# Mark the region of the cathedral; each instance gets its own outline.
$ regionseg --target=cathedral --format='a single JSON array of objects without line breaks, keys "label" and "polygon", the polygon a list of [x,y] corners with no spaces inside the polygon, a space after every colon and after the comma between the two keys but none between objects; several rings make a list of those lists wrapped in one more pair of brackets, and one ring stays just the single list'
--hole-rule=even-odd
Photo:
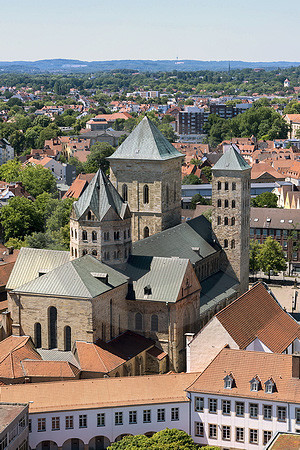
[{"label": "cathedral", "polygon": [[185,369],[185,333],[196,333],[215,313],[248,289],[249,259],[250,168],[233,147],[228,149],[213,168],[212,222],[202,216],[181,224],[181,166],[183,157],[164,137],[146,116],[110,158],[110,180],[100,169],[78,200],[74,202],[70,220],[70,252],[22,248],[7,284],[8,294],[7,334],[31,336],[37,348],[71,351],[77,341],[95,343],[99,339],[108,342],[128,329],[154,340],[159,348],[168,355],[168,370],[181,371]]}]

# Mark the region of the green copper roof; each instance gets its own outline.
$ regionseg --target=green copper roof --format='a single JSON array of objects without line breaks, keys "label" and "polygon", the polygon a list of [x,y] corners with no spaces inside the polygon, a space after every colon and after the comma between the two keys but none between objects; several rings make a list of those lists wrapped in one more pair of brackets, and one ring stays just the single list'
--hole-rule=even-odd
[{"label": "green copper roof", "polygon": [[231,145],[229,149],[225,151],[223,155],[212,168],[212,170],[215,170],[238,171],[250,169],[250,167],[241,155],[236,151],[232,145]]},{"label": "green copper roof", "polygon": [[109,160],[118,159],[158,160],[165,160],[175,158],[184,157],[181,153],[176,150],[174,146],[167,140],[153,123],[145,116],[127,138],[109,158]]},{"label": "green copper roof", "polygon": [[130,215],[127,203],[123,201],[123,200],[115,188],[100,169],[99,169],[90,183],[81,196],[80,196],[78,201],[74,203],[74,210],[75,214],[78,219],[86,212],[88,208],[95,214],[99,221],[101,221],[111,207],[121,219],[125,218],[126,214]]},{"label": "green copper roof", "polygon": [[[83,298],[93,298],[127,282],[127,277],[88,254],[80,258],[70,261],[39,277],[38,277],[26,284],[18,287],[15,292],[35,294],[59,296]],[[108,282],[107,284],[95,276],[99,273],[104,274],[108,274]],[[48,250],[49,253],[53,251]]]}]

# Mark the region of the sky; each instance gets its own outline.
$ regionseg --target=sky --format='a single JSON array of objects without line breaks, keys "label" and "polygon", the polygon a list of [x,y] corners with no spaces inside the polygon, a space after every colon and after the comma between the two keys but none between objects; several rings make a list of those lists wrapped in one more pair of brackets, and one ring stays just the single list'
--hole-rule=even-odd
[{"label": "sky", "polygon": [[216,60],[271,61],[299,61],[300,19],[300,0],[203,0],[0,0],[0,61],[32,60],[61,58],[91,61],[126,59],[177,59]]}]

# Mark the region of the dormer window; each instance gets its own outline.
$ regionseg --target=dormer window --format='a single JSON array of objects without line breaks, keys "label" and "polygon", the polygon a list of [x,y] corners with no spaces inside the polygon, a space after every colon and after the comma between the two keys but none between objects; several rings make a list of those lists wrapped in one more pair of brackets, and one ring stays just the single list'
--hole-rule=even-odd
[{"label": "dormer window", "polygon": [[275,384],[273,380],[271,379],[270,379],[265,382],[265,393],[266,393],[270,394],[274,392]]},{"label": "dormer window", "polygon": [[224,388],[227,389],[232,389],[233,385],[233,383],[234,379],[233,379],[232,375],[227,375],[224,379]]},{"label": "dormer window", "polygon": [[256,392],[260,390],[260,381],[257,376],[255,377],[251,380],[250,381],[250,389],[252,392]]}]

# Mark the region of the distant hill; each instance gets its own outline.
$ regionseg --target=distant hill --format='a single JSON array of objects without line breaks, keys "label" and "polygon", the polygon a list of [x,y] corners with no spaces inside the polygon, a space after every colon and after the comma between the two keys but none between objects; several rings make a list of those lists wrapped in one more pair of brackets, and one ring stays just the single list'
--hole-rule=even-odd
[{"label": "distant hill", "polygon": [[168,71],[178,70],[179,71],[191,71],[204,70],[221,71],[228,70],[229,62],[231,69],[259,68],[269,70],[299,66],[300,62],[288,62],[284,61],[270,62],[223,61],[210,61],[188,60],[174,61],[176,60],[125,60],[95,61],[89,62],[85,61],[64,59],[50,59],[48,60],[41,60],[32,62],[26,61],[0,62],[0,74],[4,72],[33,73],[91,73],[101,71],[125,70],[145,72]]}]

